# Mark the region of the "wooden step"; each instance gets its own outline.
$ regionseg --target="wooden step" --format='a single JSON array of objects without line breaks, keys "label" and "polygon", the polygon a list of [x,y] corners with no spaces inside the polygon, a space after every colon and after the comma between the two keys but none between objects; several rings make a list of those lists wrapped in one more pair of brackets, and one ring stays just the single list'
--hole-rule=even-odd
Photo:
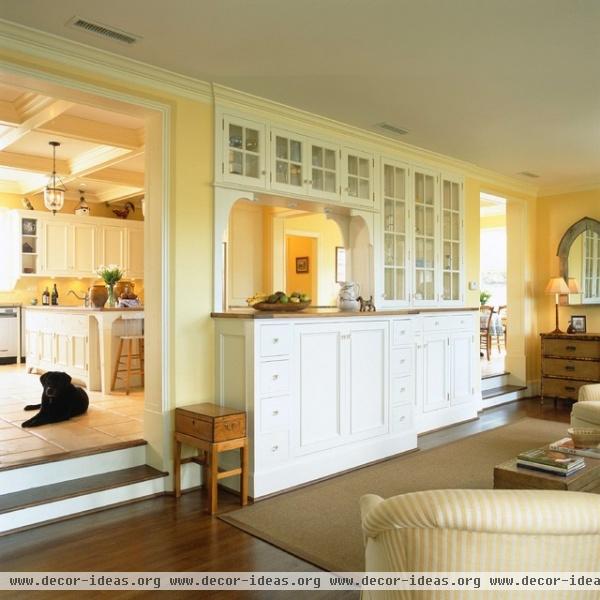
[{"label": "wooden step", "polygon": [[482,399],[484,400],[500,396],[527,389],[527,386],[507,385],[502,386],[482,391]]},{"label": "wooden step", "polygon": [[490,374],[480,376],[482,380],[490,379],[492,378],[506,376],[510,375],[510,372],[507,371],[501,372]]}]

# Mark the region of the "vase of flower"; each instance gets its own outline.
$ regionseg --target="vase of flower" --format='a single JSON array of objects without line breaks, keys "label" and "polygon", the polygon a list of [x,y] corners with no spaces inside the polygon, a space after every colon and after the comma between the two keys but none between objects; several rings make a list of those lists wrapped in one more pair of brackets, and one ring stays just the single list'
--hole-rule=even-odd
[{"label": "vase of flower", "polygon": [[115,285],[123,276],[124,272],[118,265],[109,265],[107,266],[101,266],[97,271],[98,276],[102,278],[108,291],[108,306],[112,308],[116,307],[117,300],[115,292]]}]

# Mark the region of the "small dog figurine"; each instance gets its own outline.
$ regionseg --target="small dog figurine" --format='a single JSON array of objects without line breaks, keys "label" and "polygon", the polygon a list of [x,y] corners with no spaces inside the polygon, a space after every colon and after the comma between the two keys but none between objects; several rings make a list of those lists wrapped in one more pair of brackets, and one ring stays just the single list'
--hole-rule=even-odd
[{"label": "small dog figurine", "polygon": [[65,372],[51,371],[43,374],[40,378],[43,388],[41,404],[25,406],[24,410],[39,410],[38,414],[21,424],[23,428],[33,427],[64,421],[83,414],[88,410],[89,400],[87,394],[83,389],[72,384],[71,377]]},{"label": "small dog figurine", "polygon": [[373,300],[373,296],[372,296],[367,300],[366,300],[362,298],[364,297],[360,296],[356,299],[360,302],[360,312],[375,312],[376,310]]}]

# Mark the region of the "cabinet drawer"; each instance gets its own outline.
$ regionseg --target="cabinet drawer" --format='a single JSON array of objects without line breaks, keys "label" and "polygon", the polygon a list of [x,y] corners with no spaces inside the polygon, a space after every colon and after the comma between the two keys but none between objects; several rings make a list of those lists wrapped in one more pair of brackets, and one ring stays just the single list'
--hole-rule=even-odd
[{"label": "cabinet drawer", "polygon": [[393,377],[391,383],[391,405],[394,406],[412,403],[412,376],[404,376],[402,377]]},{"label": "cabinet drawer", "polygon": [[258,454],[262,466],[267,467],[274,466],[286,461],[289,456],[289,448],[288,431],[261,435],[257,441],[258,447]]},{"label": "cabinet drawer", "polygon": [[260,422],[261,432],[271,432],[284,429],[288,429],[289,425],[289,412],[290,400],[289,396],[280,396],[278,397],[266,398],[261,400],[261,405]]},{"label": "cabinet drawer", "polygon": [[289,384],[290,374],[289,361],[284,360],[280,361],[263,362],[260,366],[260,385],[259,396],[272,396],[285,394],[289,392]]},{"label": "cabinet drawer", "polygon": [[260,356],[265,357],[284,355],[288,355],[291,350],[291,326],[287,325],[260,325]]},{"label": "cabinet drawer", "polygon": [[542,366],[543,375],[564,376],[577,378],[590,379],[600,381],[600,362],[580,360],[574,360],[551,358],[544,358]]},{"label": "cabinet drawer", "polygon": [[589,384],[589,381],[565,380],[542,377],[542,395],[545,397],[553,397],[577,400],[578,396],[579,388],[583,385]]},{"label": "cabinet drawer", "polygon": [[410,348],[396,348],[391,350],[391,363],[390,367],[392,375],[403,375],[411,373],[413,369],[412,359],[413,355],[413,350]]},{"label": "cabinet drawer", "polygon": [[542,354],[547,355],[583,358],[600,358],[600,343],[596,341],[555,339],[543,339],[542,344]]},{"label": "cabinet drawer", "polygon": [[175,419],[175,427],[176,431],[182,433],[207,441],[214,442],[218,442],[245,437],[246,433],[245,420],[245,416],[243,413],[210,419],[190,416],[182,411],[177,409]]},{"label": "cabinet drawer", "polygon": [[437,316],[425,317],[423,320],[423,328],[425,332],[431,331],[435,331],[448,329],[450,326],[450,317],[443,315],[441,316]]},{"label": "cabinet drawer", "polygon": [[182,414],[176,413],[176,420],[175,427],[176,431],[182,433],[208,441],[212,441],[212,425],[210,422],[195,418]]},{"label": "cabinet drawer", "polygon": [[450,328],[454,330],[467,330],[471,331],[474,327],[472,315],[466,313],[463,315],[454,315],[447,318],[450,322]]},{"label": "cabinet drawer", "polygon": [[412,405],[404,405],[400,406],[391,406],[391,428],[392,432],[398,432],[410,428],[412,424]]},{"label": "cabinet drawer", "polygon": [[392,345],[396,346],[397,345],[406,344],[412,342],[413,334],[413,319],[402,319],[400,320],[396,320],[392,322]]}]

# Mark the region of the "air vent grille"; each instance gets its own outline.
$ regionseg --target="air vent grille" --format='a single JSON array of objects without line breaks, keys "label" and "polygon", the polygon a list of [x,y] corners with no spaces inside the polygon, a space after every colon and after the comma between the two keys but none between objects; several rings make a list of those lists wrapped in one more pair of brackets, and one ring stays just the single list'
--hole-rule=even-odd
[{"label": "air vent grille", "polygon": [[106,25],[88,20],[78,17],[74,17],[66,24],[73,28],[81,29],[87,32],[129,45],[137,43],[141,38],[140,36],[136,36]]},{"label": "air vent grille", "polygon": [[408,132],[408,130],[404,128],[385,122],[384,122],[376,124],[378,125],[376,126],[386,130],[398,135],[406,135]]},{"label": "air vent grille", "polygon": [[539,175],[529,171],[522,171],[517,174],[522,175],[531,178],[537,178],[541,177]]}]

